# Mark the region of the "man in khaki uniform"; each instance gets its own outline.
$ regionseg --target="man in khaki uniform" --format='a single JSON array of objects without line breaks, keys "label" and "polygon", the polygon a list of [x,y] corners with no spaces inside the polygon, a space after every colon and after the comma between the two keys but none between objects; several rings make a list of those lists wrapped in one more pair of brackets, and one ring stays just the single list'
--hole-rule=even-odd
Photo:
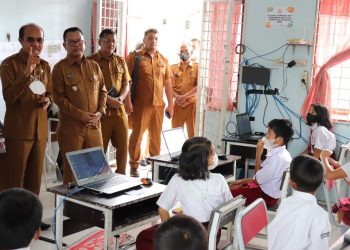
[{"label": "man in khaki uniform", "polygon": [[180,47],[179,55],[180,59],[180,63],[176,64],[171,67],[173,75],[172,80],[173,90],[173,94],[175,99],[174,110],[174,115],[172,119],[172,128],[183,127],[186,122],[186,124],[188,137],[190,138],[194,136],[195,111],[196,105],[197,80],[198,78],[198,64],[191,61],[191,54],[192,50],[191,45],[186,43],[182,43]]},{"label": "man in khaki uniform", "polygon": [[[133,75],[134,70],[138,70],[138,74],[137,81],[132,83],[137,85],[131,86],[131,90],[135,93],[135,98],[132,102],[130,97],[133,93],[127,97],[125,105],[128,111],[131,112],[129,119],[132,119],[132,132],[129,139],[130,171],[130,175],[137,176],[140,156],[140,148],[142,137],[147,128],[149,132],[149,152],[151,156],[160,154],[160,137],[162,128],[162,124],[164,116],[164,109],[165,105],[163,99],[163,90],[165,89],[166,96],[168,101],[168,105],[165,110],[171,118],[173,114],[173,99],[171,81],[171,69],[167,59],[157,51],[158,33],[157,29],[149,29],[145,31],[143,42],[144,46],[140,51],[133,53],[127,58],[127,62],[130,74]],[[134,69],[136,56],[139,57],[138,69]]]},{"label": "man in khaki uniform", "polygon": [[[15,187],[28,189],[34,193],[39,194],[44,161],[44,156],[47,137],[47,109],[50,103],[50,97],[52,90],[50,67],[48,63],[39,57],[43,47],[44,37],[42,28],[36,24],[30,23],[21,27],[19,31],[19,41],[22,47],[19,53],[13,55],[5,59],[1,65],[1,77],[3,97],[6,104],[6,110],[4,122],[4,135],[6,142],[6,153],[1,155],[0,166],[0,189]],[[37,84],[42,87],[42,91],[32,91],[31,88]]]},{"label": "man in khaki uniform", "polygon": [[106,103],[106,89],[104,85],[103,75],[97,63],[91,60],[87,60],[83,53],[85,49],[85,43],[82,31],[76,27],[65,29],[63,36],[64,41],[63,45],[67,52],[66,58],[60,61],[54,66],[52,75],[54,89],[53,93],[55,103],[60,107],[59,120],[57,130],[57,134],[59,145],[63,158],[63,182],[66,184],[75,179],[71,171],[66,158],[66,153],[72,151],[103,145],[101,130],[100,119],[105,113]]},{"label": "man in khaki uniform", "polygon": [[117,173],[124,174],[127,162],[128,128],[128,121],[123,102],[129,91],[129,82],[131,79],[129,75],[127,66],[123,58],[114,54],[115,46],[115,32],[110,29],[105,29],[100,33],[99,40],[100,50],[87,58],[92,59],[98,63],[104,76],[105,84],[108,91],[107,100],[107,106],[106,115],[101,120],[102,133],[105,152],[107,151],[109,141],[111,140],[112,144],[116,149]]}]

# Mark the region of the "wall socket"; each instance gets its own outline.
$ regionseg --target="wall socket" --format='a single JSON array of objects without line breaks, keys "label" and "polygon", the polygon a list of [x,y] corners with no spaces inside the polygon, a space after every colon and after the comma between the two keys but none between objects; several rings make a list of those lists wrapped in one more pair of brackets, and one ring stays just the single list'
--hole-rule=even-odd
[{"label": "wall socket", "polygon": [[307,64],[307,60],[305,59],[295,59],[296,65],[296,66],[301,67],[305,67]]},{"label": "wall socket", "polygon": [[303,71],[300,78],[301,82],[301,86],[304,88],[308,89],[308,71]]}]

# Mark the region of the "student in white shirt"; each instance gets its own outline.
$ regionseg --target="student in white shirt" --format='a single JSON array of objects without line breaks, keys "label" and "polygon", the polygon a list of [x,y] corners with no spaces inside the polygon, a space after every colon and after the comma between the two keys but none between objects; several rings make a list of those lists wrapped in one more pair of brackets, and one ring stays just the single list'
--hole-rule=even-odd
[{"label": "student in white shirt", "polygon": [[282,200],[275,217],[268,227],[268,250],[324,250],[329,249],[330,232],[331,228],[327,212],[317,204],[317,201],[314,195],[317,189],[323,181],[323,169],[321,163],[313,157],[306,155],[301,155],[294,158],[290,165],[290,184],[293,189],[293,195],[287,198]]},{"label": "student in white shirt", "polygon": [[[322,150],[321,154],[320,155],[321,161],[324,168],[325,176],[326,179],[331,180],[335,180],[343,178],[347,183],[349,186],[350,184],[350,162],[345,163],[347,164],[342,165],[338,162],[334,161],[331,157],[333,153],[332,151],[328,150]],[[339,203],[339,207],[335,209],[338,213],[338,221],[341,222],[341,221],[348,225],[350,225],[350,215],[349,211],[350,197],[346,198],[344,198],[340,199]],[[335,168],[337,169],[332,169]]]},{"label": "student in white shirt", "polygon": [[[268,207],[274,207],[277,203],[280,196],[280,187],[283,174],[289,167],[292,158],[286,148],[286,146],[292,137],[294,132],[291,124],[289,120],[281,119],[273,119],[268,124],[268,131],[265,137],[258,142],[256,152],[255,172],[255,176],[251,178],[235,181],[230,184],[231,192],[233,196],[242,195],[247,198],[245,205],[248,205],[258,198],[263,198]],[[265,147],[267,150],[266,160],[261,163],[261,157]]]},{"label": "student in white shirt", "polygon": [[332,129],[332,125],[330,117],[329,112],[326,106],[319,104],[312,104],[309,109],[306,119],[307,119],[307,123],[310,127],[311,131],[309,144],[307,149],[304,152],[304,154],[309,154],[313,156],[318,159],[319,159],[321,151],[326,149],[330,150],[334,150],[336,146],[336,139],[334,134],[330,130]]},{"label": "student in white shirt", "polygon": [[42,216],[42,205],[37,195],[27,190],[18,188],[12,188],[0,192],[0,249],[29,249],[29,245],[33,239],[35,240],[39,238],[40,234],[40,228]]},{"label": "student in white shirt", "polygon": [[[170,218],[170,210],[180,201],[184,214],[192,217],[207,227],[210,219],[211,211],[215,208],[227,201],[233,198],[224,178],[221,174],[217,174],[209,172],[208,168],[212,168],[212,164],[216,165],[218,161],[212,143],[207,139],[203,137],[194,137],[189,139],[184,143],[179,160],[179,173],[174,175],[168,184],[166,188],[156,203],[159,207],[159,213],[162,223]],[[138,236],[136,242],[136,249],[141,250],[152,249],[153,241],[153,234],[157,227],[152,227],[141,232]]]}]

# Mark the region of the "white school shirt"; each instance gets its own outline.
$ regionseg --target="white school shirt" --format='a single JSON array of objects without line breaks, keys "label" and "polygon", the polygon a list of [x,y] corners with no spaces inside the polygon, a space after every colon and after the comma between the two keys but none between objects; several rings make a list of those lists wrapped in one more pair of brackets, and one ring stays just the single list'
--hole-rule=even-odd
[{"label": "white school shirt", "polygon": [[273,198],[277,199],[281,196],[280,192],[280,188],[283,172],[289,168],[292,158],[286,148],[286,146],[281,146],[276,148],[272,149],[267,152],[266,158],[261,165],[261,169],[256,172],[255,178],[263,192]]},{"label": "white school shirt", "polygon": [[168,211],[174,207],[179,200],[183,209],[184,214],[192,217],[201,222],[208,222],[210,219],[211,211],[215,208],[227,201],[233,199],[231,192],[224,178],[221,174],[209,173],[209,179],[205,180],[184,180],[177,174],[174,175],[161,195],[157,202],[158,206]]},{"label": "white school shirt", "polygon": [[336,146],[336,139],[334,134],[325,127],[324,126],[320,126],[316,123],[311,126],[311,145],[312,145],[311,149],[311,153],[314,153],[314,149],[317,149],[322,150],[327,149],[333,151]]},{"label": "white school shirt", "polygon": [[276,216],[268,226],[268,250],[324,250],[329,249],[330,232],[331,228],[327,212],[317,204],[317,201],[314,195],[307,193],[293,190],[293,195],[287,198],[282,200],[277,212]]}]

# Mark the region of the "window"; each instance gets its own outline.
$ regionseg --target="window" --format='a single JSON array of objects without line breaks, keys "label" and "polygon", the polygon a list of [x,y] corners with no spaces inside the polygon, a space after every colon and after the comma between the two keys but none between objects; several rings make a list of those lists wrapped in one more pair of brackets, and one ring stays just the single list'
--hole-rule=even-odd
[{"label": "window", "polygon": [[[331,58],[335,55],[350,48],[350,0],[325,0],[320,1],[318,22],[316,32],[316,38],[313,74],[312,82],[314,83],[316,74],[319,72],[321,67]],[[331,95],[331,113],[333,121],[350,121],[350,56],[330,65],[328,72],[330,77]]]}]

